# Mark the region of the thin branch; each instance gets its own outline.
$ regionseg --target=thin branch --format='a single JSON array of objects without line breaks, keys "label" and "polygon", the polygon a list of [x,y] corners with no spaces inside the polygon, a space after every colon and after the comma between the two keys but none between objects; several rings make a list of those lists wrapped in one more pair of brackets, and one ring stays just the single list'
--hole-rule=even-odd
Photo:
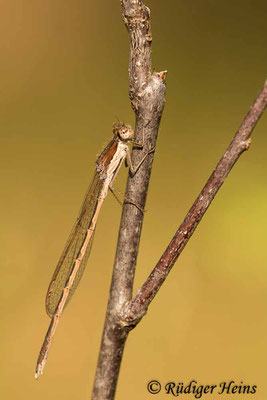
[{"label": "thin branch", "polygon": [[[146,159],[136,174],[128,177],[126,193],[125,197],[127,201],[123,207],[122,215],[108,306],[92,396],[92,400],[110,400],[114,398],[124,346],[128,333],[127,329],[121,324],[121,318],[125,305],[131,300],[137,255],[143,220],[143,214],[140,210],[144,210],[153,159],[152,153]],[[121,0],[123,18],[129,34],[130,48],[129,73],[129,94],[132,106],[136,116],[136,125],[135,129],[136,141],[140,143],[145,132],[145,142],[142,150],[135,148],[132,153],[133,166],[137,165],[147,152],[155,147],[161,116],[165,101],[165,83],[166,71],[158,73],[152,73],[151,56],[151,47],[152,39],[150,25],[150,11],[141,0]]]},{"label": "thin branch", "polygon": [[146,312],[149,305],[159,290],[161,286],[167,277],[174,264],[189,240],[230,171],[242,153],[249,148],[251,141],[250,137],[253,130],[264,110],[267,104],[267,80],[263,87],[242,123],[229,146],[219,162],[217,166],[186,216],[183,222],[178,229],[170,243],[146,281],[131,302],[127,306],[123,317],[125,326],[134,327],[140,320]]}]

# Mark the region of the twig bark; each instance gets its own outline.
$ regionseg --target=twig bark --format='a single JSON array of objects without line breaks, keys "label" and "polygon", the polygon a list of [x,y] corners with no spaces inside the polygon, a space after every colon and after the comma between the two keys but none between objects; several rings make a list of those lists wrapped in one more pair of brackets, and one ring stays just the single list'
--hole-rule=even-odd
[{"label": "twig bark", "polygon": [[[132,292],[136,261],[143,219],[143,214],[139,209],[144,209],[153,159],[153,155],[148,156],[136,175],[128,178],[126,193],[127,203],[124,203],[109,300],[95,380],[92,400],[110,400],[114,398],[124,347],[129,331],[138,323],[145,314],[150,303],[165,280],[172,267],[196,228],[231,169],[242,153],[249,148],[251,133],[267,104],[267,81],[241,125],[234,138],[190,210],[154,269],[144,284],[132,300]],[[121,0],[123,18],[129,33],[130,45],[130,60],[129,65],[130,83],[129,92],[131,103],[136,115],[136,139],[140,142],[145,131],[145,145],[142,151],[134,149],[132,156],[133,164],[137,165],[147,151],[155,146],[161,115],[164,107],[165,97],[165,82],[166,72],[152,73],[151,60],[151,45],[152,39],[150,27],[150,12],[141,0]]]},{"label": "twig bark", "polygon": [[[127,199],[123,207],[121,222],[108,306],[96,373],[92,397],[93,400],[110,400],[114,398],[124,346],[128,333],[122,321],[123,310],[126,304],[131,300],[136,262],[143,219],[143,213],[139,210],[145,208],[145,204],[153,159],[153,154],[150,154],[135,175],[128,178],[125,198]],[[145,132],[145,142],[142,150],[134,148],[132,154],[133,166],[137,164],[149,150],[155,147],[161,116],[165,101],[165,85],[166,71],[158,73],[152,73],[151,54],[151,46],[152,40],[150,24],[150,11],[141,0],[121,0],[123,18],[129,34],[130,49],[129,72],[129,93],[132,106],[136,116],[136,124],[135,131],[136,141],[140,143]]]},{"label": "twig bark", "polygon": [[264,86],[254,102],[229,146],[212,174],[191,208],[155,267],[144,284],[132,300],[125,309],[124,318],[125,326],[134,327],[140,320],[146,312],[149,305],[155,296],[171,270],[175,262],[183,250],[224,181],[232,168],[242,153],[249,148],[251,141],[251,135],[254,128],[267,105],[267,82],[266,80]]}]

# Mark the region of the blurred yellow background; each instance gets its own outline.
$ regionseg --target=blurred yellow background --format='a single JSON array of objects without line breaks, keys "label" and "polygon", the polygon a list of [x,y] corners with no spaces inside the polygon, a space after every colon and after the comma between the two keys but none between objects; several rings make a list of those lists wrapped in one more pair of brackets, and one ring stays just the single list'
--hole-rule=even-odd
[{"label": "blurred yellow background", "polygon": [[[108,196],[100,215],[90,260],[78,290],[64,314],[55,338],[43,376],[36,382],[34,378],[35,364],[49,321],[44,308],[46,290],[91,178],[97,153],[112,136],[112,125],[117,118],[133,124],[134,120],[128,97],[128,36],[121,18],[120,1],[69,0],[65,1],[1,1],[0,32],[0,87],[1,253],[1,395],[3,399],[78,400],[90,398],[105,314],[121,210],[113,196]],[[215,384],[231,380],[257,386],[253,399],[262,400],[266,398],[267,261],[266,250],[267,222],[267,117],[265,113],[256,127],[251,148],[239,160],[141,323],[130,335],[126,347],[117,392],[117,399],[167,399],[163,393],[154,397],[146,391],[147,381],[157,379],[163,385],[170,380],[187,383],[193,379],[204,384]],[[151,0],[146,3],[152,9],[153,61],[156,71],[168,69],[166,105],[162,120],[150,187],[139,255],[135,289],[139,287],[152,269],[236,131],[267,77],[266,22],[267,4],[265,0],[201,1]],[[114,185],[123,193],[127,171],[123,170]],[[207,395],[203,399],[221,400],[223,396]],[[246,399],[250,396],[232,395],[231,398]],[[194,396],[187,395],[182,398],[189,400]]]}]

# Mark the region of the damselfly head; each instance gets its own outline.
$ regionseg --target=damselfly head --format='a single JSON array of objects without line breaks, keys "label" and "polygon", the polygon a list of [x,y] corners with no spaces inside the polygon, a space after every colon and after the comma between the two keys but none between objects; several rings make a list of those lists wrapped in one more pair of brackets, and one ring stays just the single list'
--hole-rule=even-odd
[{"label": "damselfly head", "polygon": [[119,138],[123,141],[133,140],[134,138],[134,132],[131,127],[130,125],[126,125],[122,123],[117,123],[113,125],[113,131],[114,135],[118,135]]}]

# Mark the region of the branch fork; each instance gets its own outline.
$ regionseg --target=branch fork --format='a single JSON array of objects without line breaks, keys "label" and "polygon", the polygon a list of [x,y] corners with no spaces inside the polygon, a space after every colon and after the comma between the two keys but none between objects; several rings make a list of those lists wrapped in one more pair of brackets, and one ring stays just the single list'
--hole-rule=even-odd
[{"label": "branch fork", "polygon": [[[243,152],[249,148],[251,141],[250,135],[267,104],[267,80],[262,89],[227,149],[199,195],[153,270],[141,288],[137,292],[132,298],[134,275],[143,219],[143,214],[133,204],[138,204],[144,210],[154,154],[150,153],[138,171],[133,177],[129,176],[127,181],[126,198],[131,199],[132,204],[127,202],[123,206],[117,249],[115,259],[109,300],[93,391],[92,400],[114,400],[115,393],[124,347],[129,331],[137,325],[146,313],[149,305],[164,282],[175,262],[179,256],[235,163]],[[152,37],[150,23],[150,11],[141,0],[121,0],[123,19],[129,34],[130,53],[129,68],[129,95],[136,118],[135,136],[136,140],[141,139],[145,131],[145,144],[142,149],[133,148],[132,157],[133,162],[136,166],[148,150],[155,147],[161,117],[165,103],[166,71],[152,73],[151,52]]]}]

